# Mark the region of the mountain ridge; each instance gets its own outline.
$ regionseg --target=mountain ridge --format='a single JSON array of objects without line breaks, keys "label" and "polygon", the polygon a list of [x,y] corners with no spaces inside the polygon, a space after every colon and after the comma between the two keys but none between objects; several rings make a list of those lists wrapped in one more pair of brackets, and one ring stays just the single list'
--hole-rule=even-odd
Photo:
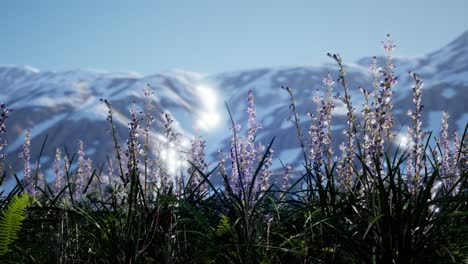
[{"label": "mountain ridge", "polygon": [[[297,146],[293,125],[285,121],[290,115],[288,95],[280,86],[288,86],[295,89],[300,113],[304,114],[313,110],[311,98],[316,90],[324,90],[322,80],[329,71],[336,80],[337,66],[330,62],[316,65],[266,67],[246,70],[232,71],[211,75],[205,75],[183,70],[145,75],[132,72],[100,72],[89,70],[65,71],[57,72],[41,71],[30,66],[0,66],[0,100],[15,110],[8,121],[6,139],[10,144],[6,149],[16,171],[21,171],[21,162],[17,157],[22,150],[23,130],[30,128],[33,136],[33,158],[37,155],[41,140],[48,134],[50,146],[46,146],[45,167],[51,168],[53,148],[71,144],[70,151],[75,152],[78,138],[85,140],[91,157],[99,164],[105,162],[107,153],[112,153],[112,145],[105,132],[107,127],[106,110],[100,98],[108,99],[115,108],[119,133],[124,139],[127,132],[128,110],[133,101],[142,105],[145,99],[143,90],[148,83],[154,93],[152,99],[157,110],[155,116],[157,121],[153,138],[161,138],[163,129],[163,117],[157,114],[165,110],[173,115],[175,130],[189,138],[196,134],[202,134],[207,138],[208,144],[227,146],[230,136],[228,119],[222,100],[229,105],[237,121],[246,120],[247,90],[254,90],[259,121],[265,127],[259,131],[259,141],[268,141],[275,135],[282,139],[275,143],[279,158],[291,164],[297,160],[293,153]],[[394,57],[395,75],[399,75],[399,83],[395,88],[394,104],[397,111],[395,115],[396,123],[402,127],[409,122],[405,111],[411,106],[411,80],[407,74],[410,70],[420,73],[426,84],[422,100],[427,106],[423,118],[427,129],[437,130],[440,126],[441,110],[448,110],[452,117],[449,122],[451,129],[462,130],[468,121],[468,109],[463,105],[468,99],[468,64],[468,44],[468,30],[459,37],[440,49],[421,57],[407,59]],[[372,75],[367,69],[372,57],[364,57],[353,63],[345,64],[354,101],[358,108],[362,101],[357,87],[371,87]],[[336,107],[334,136],[339,138],[345,117]],[[219,118],[212,134],[205,131],[196,124],[212,125]],[[210,159],[215,160],[217,146],[209,146]],[[307,131],[307,123],[303,117],[302,128]],[[342,91],[336,83],[334,91]],[[378,57],[382,66],[384,58]]]}]

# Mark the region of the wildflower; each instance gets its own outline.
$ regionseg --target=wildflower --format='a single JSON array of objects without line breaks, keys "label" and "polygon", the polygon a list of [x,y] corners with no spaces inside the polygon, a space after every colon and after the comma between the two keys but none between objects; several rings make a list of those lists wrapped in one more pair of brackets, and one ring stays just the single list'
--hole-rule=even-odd
[{"label": "wildflower", "polygon": [[268,190],[270,186],[271,169],[272,161],[274,150],[270,148],[266,158],[262,169],[260,172],[260,177],[257,184],[257,188],[259,192],[264,192]]},{"label": "wildflower", "polygon": [[231,147],[230,151],[231,167],[232,168],[231,175],[231,183],[234,183],[233,184],[232,188],[235,193],[240,193],[241,189],[241,188],[240,184],[243,179],[239,177],[241,172],[240,165],[240,157],[239,153],[241,146],[241,139],[237,138],[240,132],[241,126],[238,124],[233,124],[232,128],[233,134],[231,140]]},{"label": "wildflower", "polygon": [[[454,172],[455,181],[457,181],[461,174],[461,170],[463,167],[463,159],[465,159],[466,147],[466,143],[461,146],[462,145],[460,141],[460,139],[456,131],[453,131],[452,135],[454,148],[453,154],[452,165]],[[465,148],[465,152],[463,152],[463,148]]]},{"label": "wildflower", "polygon": [[141,145],[139,142],[139,135],[138,130],[141,119],[138,115],[138,109],[135,103],[133,103],[130,109],[131,120],[128,124],[129,133],[129,137],[127,140],[127,150],[124,152],[126,157],[128,157],[127,164],[127,170],[128,168],[127,177],[128,181],[128,176],[133,175],[139,175],[138,169],[139,161],[139,156],[141,152]]},{"label": "wildflower", "polygon": [[[289,108],[293,112],[294,116],[294,119],[291,118],[291,120],[294,124],[296,128],[297,134],[297,138],[299,139],[300,145],[302,151],[304,156],[304,160],[307,160],[306,148],[305,147],[304,140],[304,136],[301,129],[299,125],[300,121],[299,114],[296,107],[296,101],[293,93],[295,92],[289,87],[282,87],[282,89],[285,89],[288,93],[290,97],[290,101]],[[310,165],[306,164],[306,168]]]},{"label": "wildflower", "polygon": [[81,200],[84,187],[87,181],[85,173],[85,166],[86,166],[85,162],[85,157],[84,144],[82,140],[79,140],[78,147],[78,153],[77,169],[75,185],[74,193],[74,197],[73,197],[75,201],[79,201]]},{"label": "wildflower", "polygon": [[322,104],[321,109],[321,113],[323,124],[324,125],[326,130],[326,134],[324,135],[323,142],[325,150],[326,150],[327,164],[326,164],[328,168],[331,168],[331,161],[333,154],[333,149],[331,146],[331,126],[332,112],[335,107],[333,100],[332,92],[333,90],[333,83],[327,83],[327,89],[328,87],[327,96],[327,100],[325,101],[321,101]]},{"label": "wildflower", "polygon": [[323,84],[328,87],[332,87],[334,84],[335,83],[332,78],[330,73],[329,72],[325,78],[323,78]]},{"label": "wildflower", "polygon": [[165,121],[164,125],[165,129],[164,133],[166,137],[167,140],[168,138],[168,142],[170,142],[175,141],[178,134],[172,132],[172,125],[174,121],[169,113],[163,113],[165,112],[161,113],[163,116]]},{"label": "wildflower", "polygon": [[346,71],[345,72],[341,56],[337,54],[332,54],[326,54],[335,60],[339,67],[339,76],[338,80],[342,86],[344,90],[344,95],[341,99],[347,108],[347,120],[348,130],[343,132],[346,137],[347,145],[341,145],[342,153],[341,158],[338,162],[337,167],[339,175],[340,173],[341,189],[345,186],[350,184],[352,180],[353,174],[352,164],[354,163],[355,148],[355,142],[357,135],[357,126],[356,122],[357,118],[355,113],[355,109],[352,104],[351,99],[349,88],[345,80]]},{"label": "wildflower", "polygon": [[107,166],[108,183],[109,185],[112,181],[113,176],[114,178],[114,172],[113,159],[108,159]]},{"label": "wildflower", "polygon": [[242,169],[245,176],[245,181],[248,182],[252,181],[254,167],[253,169],[256,153],[256,149],[254,140],[257,132],[260,127],[260,125],[256,123],[256,113],[254,103],[254,98],[253,93],[250,89],[248,92],[248,106],[247,110],[248,116],[248,131],[247,138],[245,141],[245,161],[243,164]]},{"label": "wildflower", "polygon": [[60,191],[61,191],[64,186],[63,177],[60,166],[61,166],[61,152],[59,148],[57,148],[56,151],[54,162],[54,172],[56,177],[55,179],[54,190],[57,195]]},{"label": "wildflower", "polygon": [[466,171],[468,167],[468,160],[466,156],[468,152],[468,142],[467,137],[463,137],[464,141],[465,142],[461,142],[461,140],[455,130],[452,134],[454,148],[452,161],[451,166],[453,170],[452,183],[453,193],[457,193],[460,189],[460,186],[454,186],[459,180],[462,175],[462,171]]},{"label": "wildflower", "polygon": [[[322,123],[316,115],[309,113],[308,114],[311,119],[311,125],[309,129],[310,141],[309,159],[313,169],[318,173],[321,171],[322,161],[322,144],[323,138]],[[319,110],[318,102],[316,102],[317,106],[317,110]]]},{"label": "wildflower", "polygon": [[370,72],[374,74],[374,76],[377,76],[382,70],[382,68],[378,66],[377,60],[378,59],[374,56],[372,60],[372,62],[369,66],[369,68],[368,68]]},{"label": "wildflower", "polygon": [[382,43],[381,41],[383,49],[387,51],[389,53],[393,52],[393,51],[396,47],[396,45],[394,45],[393,41],[390,36],[391,35],[387,34],[387,37],[386,41],[382,41]]},{"label": "wildflower", "polygon": [[410,189],[413,193],[417,192],[420,185],[421,176],[420,173],[423,167],[425,167],[424,150],[424,138],[425,134],[422,130],[421,113],[422,107],[421,103],[423,83],[418,74],[410,72],[410,76],[414,79],[415,83],[413,87],[413,96],[414,110],[409,110],[408,114],[411,118],[413,122],[413,127],[408,128],[408,137],[410,141],[409,155],[407,161],[407,178]]},{"label": "wildflower", "polygon": [[393,92],[392,88],[396,85],[398,80],[396,76],[394,76],[393,69],[395,68],[392,62],[393,51],[396,46],[394,45],[390,35],[387,35],[387,41],[382,43],[384,48],[387,52],[387,56],[386,67],[385,71],[382,71],[383,76],[383,80],[381,83],[382,90],[381,90],[379,98],[381,101],[381,109],[382,111],[379,115],[381,119],[381,127],[387,130],[387,138],[391,138],[392,136],[390,131],[393,125],[392,108],[393,110],[392,99]]},{"label": "wildflower", "polygon": [[[6,144],[7,144],[5,140],[3,139],[3,135],[6,131],[6,127],[5,123],[9,116],[9,113],[13,110],[6,108],[6,107],[4,103],[0,103],[1,114],[0,115],[0,161],[1,161],[5,160],[6,156],[6,154],[1,153],[1,152]],[[0,174],[3,170],[3,164],[1,164],[0,170]]]},{"label": "wildflower", "polygon": [[154,109],[152,103],[151,98],[153,94],[150,88],[149,83],[144,90],[144,94],[146,103],[145,108],[145,126],[143,130],[144,138],[144,144],[143,149],[139,150],[142,152],[140,153],[144,158],[144,170],[145,168],[144,174],[145,178],[144,179],[144,191],[146,194],[147,188],[147,184],[151,182],[149,171],[148,171],[151,166],[150,161],[148,156],[149,152],[150,134],[150,127],[155,121],[155,120],[151,113]]},{"label": "wildflower", "polygon": [[286,164],[284,167],[284,174],[282,186],[282,190],[286,191],[287,190],[290,188],[291,184],[291,179],[290,175],[292,171],[292,166],[290,164]]},{"label": "wildflower", "polygon": [[448,136],[448,120],[449,116],[447,112],[445,110],[443,113],[442,124],[440,132],[440,138],[439,143],[441,144],[442,154],[442,159],[441,161],[442,165],[441,174],[445,176],[449,176],[449,175],[452,171],[451,172],[450,153],[450,144]]},{"label": "wildflower", "polygon": [[[190,184],[192,188],[196,187],[204,180],[198,171],[204,172],[207,165],[205,162],[205,141],[200,138],[201,137],[197,137],[191,141],[191,150],[188,159],[194,165],[189,167],[188,172],[191,178]],[[206,190],[206,184],[202,184],[200,187],[202,192]]]},{"label": "wildflower", "polygon": [[31,135],[29,129],[26,130],[25,140],[23,146],[23,151],[21,154],[22,159],[23,157],[24,165],[24,179],[23,177],[26,186],[25,190],[29,195],[33,195],[33,197],[36,193],[36,183],[31,177],[30,156]]},{"label": "wildflower", "polygon": [[[230,186],[233,192],[241,196],[247,193],[252,183],[254,174],[254,164],[257,159],[264,155],[264,146],[255,144],[256,132],[262,126],[256,122],[256,115],[254,105],[254,97],[252,91],[249,91],[248,96],[248,107],[247,112],[249,117],[247,131],[247,136],[240,136],[241,128],[240,124],[233,122],[232,129],[233,134],[231,140],[231,146],[229,158],[231,159],[231,173],[230,182],[224,184],[231,184]],[[250,197],[259,197],[259,190],[267,190],[269,183],[269,179],[271,174],[270,169],[273,150],[270,149],[260,171],[258,176],[253,184],[257,187],[251,190],[256,193],[250,193]],[[224,166],[224,160],[219,162]]]}]

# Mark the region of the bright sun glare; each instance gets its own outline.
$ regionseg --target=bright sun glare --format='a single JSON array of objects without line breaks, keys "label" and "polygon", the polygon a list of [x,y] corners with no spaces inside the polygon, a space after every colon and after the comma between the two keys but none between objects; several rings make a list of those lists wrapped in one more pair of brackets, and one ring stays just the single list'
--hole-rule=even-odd
[{"label": "bright sun glare", "polygon": [[[161,151],[161,158],[166,164],[168,174],[174,177],[179,171],[188,166],[188,164],[182,156],[181,158],[181,149],[188,149],[190,146],[190,141],[186,139],[182,139],[181,143],[178,147],[172,142],[166,145]],[[175,178],[172,179],[175,180]]]},{"label": "bright sun glare", "polygon": [[218,97],[214,88],[206,85],[201,85],[196,87],[197,92],[200,99],[203,105],[202,109],[197,113],[198,117],[195,124],[195,128],[207,131],[214,128],[218,127],[221,121],[221,118],[218,112]]}]

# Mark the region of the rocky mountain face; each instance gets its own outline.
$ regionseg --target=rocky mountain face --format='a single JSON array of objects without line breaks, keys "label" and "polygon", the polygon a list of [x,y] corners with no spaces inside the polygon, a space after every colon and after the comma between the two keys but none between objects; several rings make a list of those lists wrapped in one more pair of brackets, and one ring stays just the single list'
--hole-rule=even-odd
[{"label": "rocky mountain face", "polygon": [[[32,137],[32,162],[36,162],[44,139],[48,136],[41,159],[43,170],[50,172],[56,147],[67,147],[70,153],[76,152],[79,138],[84,141],[87,155],[93,159],[95,167],[105,163],[106,159],[114,156],[112,137],[108,134],[107,109],[99,99],[104,98],[112,103],[118,132],[123,144],[128,134],[129,110],[134,101],[144,111],[145,98],[143,90],[148,84],[154,93],[151,97],[155,108],[154,115],[156,121],[151,133],[153,141],[164,140],[164,121],[161,111],[170,113],[174,119],[174,130],[184,135],[186,140],[196,135],[202,135],[207,141],[209,160],[215,161],[217,148],[227,149],[231,135],[229,129],[230,123],[224,101],[229,107],[236,121],[246,126],[247,92],[253,89],[258,120],[262,125],[257,138],[265,144],[275,135],[275,157],[286,163],[300,163],[297,135],[293,122],[288,120],[291,115],[288,93],[280,87],[287,86],[294,89],[298,111],[301,115],[301,127],[306,135],[311,121],[304,114],[315,110],[312,98],[317,90],[325,92],[327,88],[321,81],[329,72],[336,80],[338,67],[331,62],[313,66],[265,68],[224,73],[208,76],[182,71],[144,76],[133,73],[114,73],[78,70],[63,72],[43,72],[30,67],[0,66],[0,100],[13,110],[7,123],[6,139],[9,145],[4,149],[9,157],[7,161],[21,176],[22,162],[18,156],[21,152],[26,129],[30,129]],[[439,50],[420,58],[405,59],[394,58],[395,74],[398,78],[393,101],[394,106],[395,130],[404,137],[410,120],[406,111],[412,107],[412,82],[407,71],[413,71],[420,74],[425,84],[423,92],[423,127],[427,130],[439,131],[443,109],[450,113],[449,129],[462,132],[468,120],[468,31],[455,40]],[[373,76],[368,67],[371,61],[370,57],[345,65],[346,75],[354,105],[359,110],[365,100],[357,87],[372,89]],[[338,102],[333,114],[333,136],[339,140],[346,125],[346,109]],[[342,94],[342,87],[335,83],[334,91]],[[385,57],[378,57],[381,66],[385,64]]]}]

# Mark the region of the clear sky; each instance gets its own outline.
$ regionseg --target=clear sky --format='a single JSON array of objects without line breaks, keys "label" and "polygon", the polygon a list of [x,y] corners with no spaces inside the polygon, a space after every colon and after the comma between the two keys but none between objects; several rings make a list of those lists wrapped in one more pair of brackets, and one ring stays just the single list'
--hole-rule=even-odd
[{"label": "clear sky", "polygon": [[134,71],[144,74],[150,74],[177,68],[204,73],[217,73],[225,71],[269,66],[292,65],[311,65],[329,61],[325,54],[329,52],[338,52],[348,61],[354,61],[362,56],[382,54],[380,44],[386,33],[391,33],[397,45],[396,55],[413,57],[425,54],[441,47],[468,29],[468,0],[396,0],[392,1],[360,0],[283,1],[267,0],[234,1],[212,0],[183,1],[175,0],[160,1],[79,0],[74,1],[56,0],[5,0],[0,2],[0,65],[30,65],[39,69],[56,71],[83,68],[116,71]]}]

